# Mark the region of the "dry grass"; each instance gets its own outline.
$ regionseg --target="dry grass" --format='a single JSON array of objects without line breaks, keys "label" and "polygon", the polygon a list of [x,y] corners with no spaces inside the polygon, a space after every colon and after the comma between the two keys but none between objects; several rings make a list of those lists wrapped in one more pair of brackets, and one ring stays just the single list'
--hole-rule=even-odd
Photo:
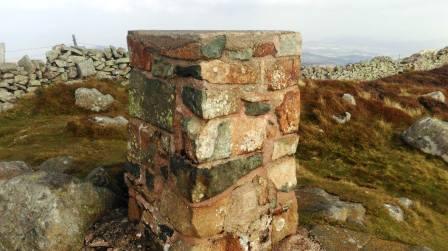
[{"label": "dry grass", "polygon": [[9,112],[0,115],[0,160],[23,160],[32,165],[37,165],[49,158],[64,155],[72,155],[79,164],[78,175],[83,175],[93,168],[100,166],[116,165],[125,161],[127,144],[126,140],[127,136],[124,129],[105,129],[88,122],[87,118],[91,112],[75,107],[74,91],[79,87],[97,88],[100,92],[111,94],[116,100],[109,111],[101,114],[112,116],[120,115],[127,116],[127,90],[117,83],[105,81],[88,80],[81,83],[72,85],[57,84],[39,91],[33,96],[19,100],[18,107]]},{"label": "dry grass", "polygon": [[[414,244],[426,245],[436,250],[445,250],[448,231],[448,165],[439,158],[427,155],[404,144],[400,138],[400,133],[420,117],[428,115],[448,120],[448,110],[444,104],[419,97],[429,92],[441,90],[447,95],[448,79],[448,66],[429,72],[419,72],[400,75],[380,80],[360,83],[340,81],[314,81],[315,88],[302,87],[302,109],[300,130],[301,140],[297,155],[303,169],[297,175],[300,186],[319,186],[349,201],[361,202],[367,209],[367,220],[365,226],[344,225],[349,228],[372,233],[382,238]],[[402,196],[410,198],[418,203],[416,207],[406,211],[406,222],[400,223],[393,221],[381,205],[385,202],[392,202],[397,205],[397,198]],[[340,125],[331,120],[331,116],[347,111],[352,114],[352,119],[348,124]],[[344,103],[340,98],[343,93],[352,93],[358,102],[356,107]],[[300,216],[303,224],[315,224],[318,220],[307,214]]]}]

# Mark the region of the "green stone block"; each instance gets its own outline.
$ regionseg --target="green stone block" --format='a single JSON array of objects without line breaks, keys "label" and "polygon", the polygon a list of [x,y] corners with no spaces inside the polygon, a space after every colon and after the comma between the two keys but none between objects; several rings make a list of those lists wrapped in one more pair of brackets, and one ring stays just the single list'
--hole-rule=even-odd
[{"label": "green stone block", "polygon": [[251,59],[253,54],[253,50],[250,48],[246,48],[246,49],[235,51],[233,51],[229,52],[229,57],[232,59],[244,61],[250,60]]},{"label": "green stone block", "polygon": [[257,102],[245,102],[245,114],[251,116],[256,116],[263,115],[267,113],[271,110],[271,105],[267,103]]},{"label": "green stone block", "polygon": [[284,34],[280,35],[279,42],[279,46],[277,49],[277,55],[278,57],[285,56],[295,56],[300,55],[301,41],[301,39],[300,34],[296,33],[291,33],[289,34]]},{"label": "green stone block", "polygon": [[178,156],[174,156],[171,158],[170,165],[171,172],[175,179],[176,185],[182,195],[192,202],[199,202],[210,198],[219,194],[231,186],[241,178],[253,170],[262,165],[263,160],[262,155],[257,153],[257,154],[248,157],[244,157],[228,161],[209,168],[198,168],[183,158]]},{"label": "green stone block", "polygon": [[224,48],[226,43],[226,39],[225,35],[219,35],[213,39],[208,43],[201,47],[201,51],[202,55],[210,59],[216,59],[221,57]]},{"label": "green stone block", "polygon": [[129,91],[132,96],[132,103],[130,106],[131,115],[135,116],[156,126],[172,132],[173,126],[173,120],[175,105],[175,87],[172,83],[167,83],[157,79],[149,79],[142,73],[135,69],[131,74],[130,81],[130,87]]},{"label": "green stone block", "polygon": [[182,91],[182,98],[183,102],[192,112],[201,117],[205,119],[210,119],[230,114],[236,112],[238,108],[238,103],[236,95],[232,91],[216,90],[199,89],[189,86],[185,86]]},{"label": "green stone block", "polygon": [[155,77],[166,78],[170,78],[174,76],[175,70],[175,66],[172,64],[159,59],[160,60],[156,60],[152,66],[152,75]]},{"label": "green stone block", "polygon": [[200,65],[193,65],[184,67],[180,66],[176,66],[175,70],[175,74],[178,76],[183,77],[192,77],[196,79],[202,79],[201,74],[201,69]]}]

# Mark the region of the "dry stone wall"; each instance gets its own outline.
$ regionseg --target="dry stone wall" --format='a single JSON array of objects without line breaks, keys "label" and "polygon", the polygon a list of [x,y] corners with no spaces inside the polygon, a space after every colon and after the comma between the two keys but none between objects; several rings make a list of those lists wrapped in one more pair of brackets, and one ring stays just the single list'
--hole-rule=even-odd
[{"label": "dry stone wall", "polygon": [[38,60],[32,60],[26,55],[16,63],[0,63],[0,112],[12,108],[15,101],[19,98],[27,93],[33,93],[38,87],[49,85],[55,82],[62,82],[89,77],[95,77],[99,79],[127,79],[131,70],[128,54],[126,50],[122,48],[108,47],[102,50],[96,49],[88,49],[81,47],[75,47],[62,45],[58,45],[46,53],[46,61]]},{"label": "dry stone wall", "polygon": [[129,52],[133,69],[130,76],[129,109],[132,118],[129,125],[129,144],[127,172],[124,178],[129,188],[129,218],[139,222],[147,235],[166,250],[270,250],[284,238],[296,232],[298,223],[297,200],[295,194],[297,164],[294,155],[299,141],[298,134],[300,110],[300,93],[298,87],[300,72],[301,37],[299,33],[291,32],[234,31],[230,32],[210,31],[130,31],[128,37]]},{"label": "dry stone wall", "polygon": [[447,47],[438,51],[424,51],[400,60],[395,60],[389,57],[376,57],[369,61],[343,66],[308,66],[303,68],[302,71],[303,77],[307,79],[326,80],[353,80],[357,81],[368,80],[373,80],[410,71],[422,71],[431,70],[442,66],[448,63],[448,47]]}]

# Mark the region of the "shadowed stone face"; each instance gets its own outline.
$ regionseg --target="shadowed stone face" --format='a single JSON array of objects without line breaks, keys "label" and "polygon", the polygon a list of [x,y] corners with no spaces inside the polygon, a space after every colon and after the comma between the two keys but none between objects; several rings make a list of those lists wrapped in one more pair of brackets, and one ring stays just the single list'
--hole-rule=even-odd
[{"label": "shadowed stone face", "polygon": [[256,168],[262,165],[262,157],[259,153],[251,156],[239,158],[215,165],[210,168],[200,168],[190,163],[182,158],[171,158],[171,170],[176,178],[176,184],[181,193],[188,199],[194,202],[198,202],[214,196],[218,194],[235,183],[240,178]]}]

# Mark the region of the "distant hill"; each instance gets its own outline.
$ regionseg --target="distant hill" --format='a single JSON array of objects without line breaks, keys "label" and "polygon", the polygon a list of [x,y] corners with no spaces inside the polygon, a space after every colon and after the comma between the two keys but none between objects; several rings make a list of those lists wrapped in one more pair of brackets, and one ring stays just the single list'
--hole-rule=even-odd
[{"label": "distant hill", "polygon": [[334,56],[328,56],[307,52],[303,52],[302,57],[303,66],[304,65],[344,65],[353,63],[357,63],[363,61],[368,60],[372,58],[371,56],[357,54],[353,54]]}]

